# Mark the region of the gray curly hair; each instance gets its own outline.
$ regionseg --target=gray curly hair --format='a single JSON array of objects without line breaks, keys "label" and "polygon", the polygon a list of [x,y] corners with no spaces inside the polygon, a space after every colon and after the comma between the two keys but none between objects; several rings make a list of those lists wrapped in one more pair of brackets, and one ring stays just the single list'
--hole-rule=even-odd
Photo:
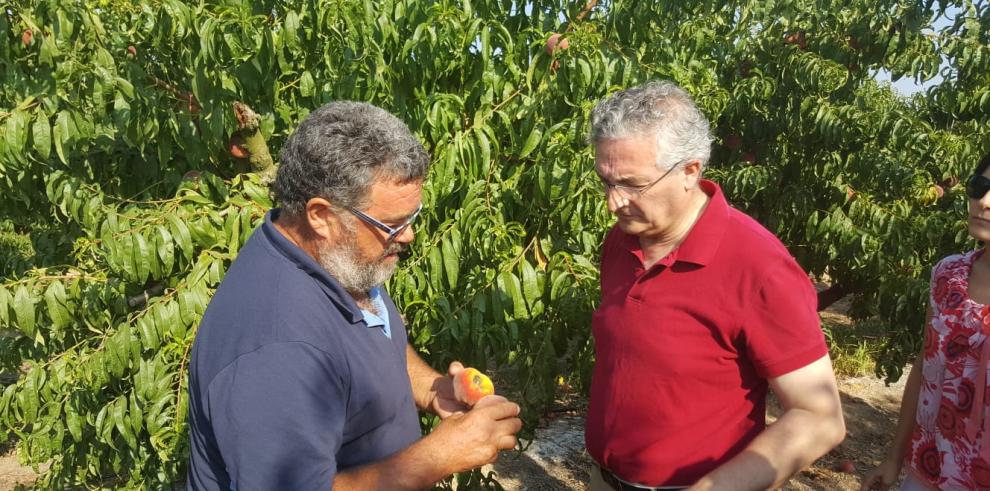
[{"label": "gray curly hair", "polygon": [[671,81],[652,81],[641,85],[618,92],[597,104],[591,115],[591,130],[588,137],[589,143],[594,144],[603,139],[618,139],[641,135],[655,135],[657,140],[657,167],[664,172],[680,162],[695,159],[699,160],[703,170],[710,158],[712,138],[708,120],[695,104],[687,92]]},{"label": "gray curly hair", "polygon": [[371,186],[376,179],[393,179],[400,182],[422,179],[428,171],[430,157],[421,143],[401,120],[381,108],[363,102],[341,101],[324,105],[307,116],[285,143],[280,154],[280,164],[272,189],[275,199],[286,214],[302,213],[308,201],[315,197],[324,197],[335,206],[361,208],[366,204]]}]

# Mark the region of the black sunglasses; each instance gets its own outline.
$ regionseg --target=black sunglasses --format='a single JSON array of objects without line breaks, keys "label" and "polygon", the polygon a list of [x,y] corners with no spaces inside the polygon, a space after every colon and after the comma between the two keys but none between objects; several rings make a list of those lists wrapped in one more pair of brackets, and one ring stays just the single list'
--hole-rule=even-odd
[{"label": "black sunglasses", "polygon": [[967,180],[966,187],[966,193],[969,198],[978,200],[983,198],[986,193],[990,190],[990,179],[982,175],[973,175]]}]

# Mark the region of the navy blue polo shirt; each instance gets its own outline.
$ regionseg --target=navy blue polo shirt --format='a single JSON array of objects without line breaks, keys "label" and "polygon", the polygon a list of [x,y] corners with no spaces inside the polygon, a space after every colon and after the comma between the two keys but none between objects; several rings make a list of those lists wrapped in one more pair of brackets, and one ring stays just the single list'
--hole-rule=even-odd
[{"label": "navy blue polo shirt", "polygon": [[380,298],[387,312],[389,336],[378,321],[369,323],[350,295],[314,260],[283,236],[272,224],[279,214],[277,209],[268,213],[262,226],[247,241],[216,292],[200,324],[192,352],[189,377],[190,466],[187,485],[190,490],[328,490],[337,472],[380,460],[409,446],[421,436],[406,365],[406,330],[393,302],[382,289]]}]

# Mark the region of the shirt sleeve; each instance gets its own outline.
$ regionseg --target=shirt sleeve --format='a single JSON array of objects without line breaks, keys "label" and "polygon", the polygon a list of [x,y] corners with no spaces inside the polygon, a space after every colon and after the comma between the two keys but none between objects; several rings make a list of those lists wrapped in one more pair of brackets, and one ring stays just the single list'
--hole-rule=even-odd
[{"label": "shirt sleeve", "polygon": [[754,289],[756,293],[747,307],[747,316],[743,326],[748,353],[759,375],[765,378],[774,378],[804,367],[827,354],[828,350],[817,311],[817,294],[806,274],[791,257],[786,257],[775,267],[770,268]]},{"label": "shirt sleeve", "polygon": [[208,389],[212,428],[231,481],[231,489],[238,491],[283,489],[325,491],[331,487],[336,471],[336,454],[340,448],[346,416],[347,387],[341,372],[330,355],[308,344],[293,342],[267,345],[240,357],[217,376]]}]

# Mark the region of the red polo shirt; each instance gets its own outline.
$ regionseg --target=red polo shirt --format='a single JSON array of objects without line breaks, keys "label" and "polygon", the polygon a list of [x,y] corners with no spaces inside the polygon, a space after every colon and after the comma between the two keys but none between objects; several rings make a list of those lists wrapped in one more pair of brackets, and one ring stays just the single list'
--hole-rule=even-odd
[{"label": "red polo shirt", "polygon": [[800,369],[828,353],[819,322],[816,293],[809,279],[780,241],[752,218],[729,206],[717,184],[703,180],[700,187],[711,197],[708,206],[680,246],[646,271],[638,238],[613,227],[603,245],[601,268],[602,301],[592,320],[596,354],[586,426],[586,447],[595,461],[624,480],[647,485],[689,485],[741,451],[765,426],[766,380]]}]

